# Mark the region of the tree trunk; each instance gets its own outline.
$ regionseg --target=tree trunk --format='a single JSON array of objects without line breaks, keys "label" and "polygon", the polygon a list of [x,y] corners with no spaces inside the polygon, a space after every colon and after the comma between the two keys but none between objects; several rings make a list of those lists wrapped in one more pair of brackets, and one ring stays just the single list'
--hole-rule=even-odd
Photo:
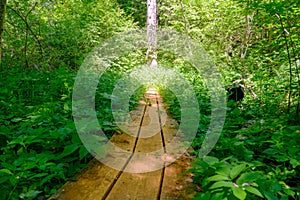
[{"label": "tree trunk", "polygon": [[2,54],[2,43],[4,28],[5,19],[6,9],[7,0],[0,0],[0,62],[1,64]]},{"label": "tree trunk", "polygon": [[156,0],[147,0],[147,36],[148,42],[147,59],[147,64],[150,66],[157,66],[157,61],[156,42],[157,44],[156,38],[157,20],[157,14],[156,10],[157,8]]}]

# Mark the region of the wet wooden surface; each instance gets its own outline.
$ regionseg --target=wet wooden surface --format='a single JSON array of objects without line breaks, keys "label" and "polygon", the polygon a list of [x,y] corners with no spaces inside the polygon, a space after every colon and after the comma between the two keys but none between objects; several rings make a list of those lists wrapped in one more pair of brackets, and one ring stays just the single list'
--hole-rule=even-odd
[{"label": "wet wooden surface", "polygon": [[[155,90],[149,90],[145,95],[148,101],[141,101],[140,105],[135,110],[131,112],[131,116],[134,122],[132,127],[132,123],[128,128],[130,135],[124,133],[120,134],[115,134],[110,141],[115,145],[128,152],[133,152],[131,158],[124,156],[124,160],[129,160],[124,171],[120,171],[107,166],[103,164],[96,159],[94,159],[89,163],[89,167],[83,170],[76,176],[77,180],[68,182],[49,199],[54,200],[130,200],[152,200],[160,199],[164,200],[183,199],[192,199],[195,194],[195,188],[192,182],[191,174],[183,174],[189,167],[191,159],[186,153],[179,157],[171,153],[173,147],[167,147],[177,132],[178,125],[175,120],[168,116],[162,104],[162,100]],[[132,136],[139,135],[138,139]],[[142,125],[139,132],[139,125]],[[165,149],[163,143],[167,146]],[[111,158],[113,161],[115,155]]]}]

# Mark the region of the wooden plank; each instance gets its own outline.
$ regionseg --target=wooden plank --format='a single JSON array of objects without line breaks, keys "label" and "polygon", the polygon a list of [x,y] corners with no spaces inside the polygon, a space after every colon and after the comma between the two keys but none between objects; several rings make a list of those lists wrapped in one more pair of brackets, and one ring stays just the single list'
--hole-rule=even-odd
[{"label": "wooden plank", "polygon": [[[150,91],[145,95],[152,106],[147,106],[142,125],[140,133],[135,149],[134,146],[142,117],[146,102],[141,102],[141,104],[136,110],[131,112],[131,117],[135,123],[128,125],[127,130],[137,133],[133,134],[115,134],[110,140],[119,150],[114,153],[109,154],[105,159],[116,165],[123,166],[130,157],[130,160],[124,172],[110,168],[95,159],[89,163],[89,167],[76,176],[79,180],[67,182],[50,200],[96,200],[100,199],[117,200],[152,200],[160,199],[164,200],[179,199],[192,199],[195,190],[192,181],[191,174],[183,175],[183,172],[189,168],[190,160],[188,156],[184,155],[180,157],[177,155],[183,153],[176,151],[179,146],[168,146],[164,150],[163,146],[160,121],[163,125],[164,141],[167,145],[173,140],[177,133],[178,123],[167,115],[162,103],[162,99],[154,90]],[[176,161],[165,168],[162,168],[174,161]],[[133,156],[129,153],[134,151]],[[126,153],[119,151],[123,149]],[[158,114],[160,114],[160,120]]]},{"label": "wooden plank", "polygon": [[[162,144],[159,120],[157,110],[156,97],[156,93],[150,94],[145,94],[151,103],[151,106],[147,107],[141,129],[140,135],[134,155],[127,166],[127,170],[135,173],[123,173],[120,177],[118,181],[113,188],[107,199],[110,200],[122,199],[134,200],[155,200],[158,198],[160,191],[160,185],[162,177],[162,170],[164,162],[162,160],[161,155],[149,154],[152,152],[162,149]],[[147,170],[151,172],[145,173],[139,173]],[[153,171],[152,168],[158,168],[158,170]]]},{"label": "wooden plank", "polygon": [[160,200],[185,200],[192,199],[195,195],[197,190],[196,187],[193,183],[192,175],[191,173],[185,174],[186,170],[190,169],[190,165],[191,159],[184,155],[178,159],[173,163],[165,168],[165,171],[163,183],[161,196]]},{"label": "wooden plank", "polygon": [[[184,199],[186,200],[191,199],[195,196],[196,192],[195,185],[193,184],[192,173],[186,173],[187,170],[190,169],[190,164],[193,159],[181,146],[180,142],[182,135],[178,130],[179,124],[172,118],[168,115],[166,122],[163,127],[163,131],[165,139],[166,145],[166,153],[165,157],[166,165],[162,187],[161,200],[180,200]],[[169,145],[173,139],[178,145]],[[168,165],[171,161],[173,164]],[[165,110],[162,106],[161,110]],[[178,137],[178,139],[175,138]]]},{"label": "wooden plank", "polygon": [[[77,180],[75,181],[69,181],[48,200],[90,200],[101,199],[101,198],[109,188],[109,187],[115,178],[120,172],[103,164],[96,159],[94,159],[89,163],[89,167],[85,169],[76,176]],[[112,137],[110,141],[117,146],[127,151],[132,152],[135,142],[135,138],[128,135],[124,133],[120,134],[116,134]],[[141,102],[141,103],[131,114],[133,121],[139,126],[142,116],[145,102]],[[113,156],[111,156],[106,159],[113,159]],[[127,127],[130,129],[134,127]]]},{"label": "wooden plank", "polygon": [[146,173],[123,173],[119,180],[114,187],[107,199],[110,200],[119,200],[117,199],[124,200],[156,200],[159,192],[159,188],[160,186],[159,184],[161,176],[161,170],[157,170],[157,171]]}]

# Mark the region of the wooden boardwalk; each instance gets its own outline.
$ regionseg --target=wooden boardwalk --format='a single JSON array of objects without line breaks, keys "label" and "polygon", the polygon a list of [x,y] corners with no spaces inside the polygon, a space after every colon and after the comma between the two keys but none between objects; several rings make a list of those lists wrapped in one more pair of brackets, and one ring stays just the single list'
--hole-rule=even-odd
[{"label": "wooden boardwalk", "polygon": [[[189,167],[191,158],[185,154],[175,161],[176,156],[168,152],[169,150],[166,146],[177,133],[178,125],[175,120],[169,117],[162,105],[162,100],[158,93],[153,89],[144,94],[148,101],[141,101],[140,105],[135,110],[131,112],[131,116],[134,121],[135,127],[128,127],[128,129],[136,132],[133,137],[127,133],[115,134],[110,140],[113,144],[126,151],[131,152],[131,156],[124,156],[124,162],[117,163],[123,166],[123,170],[120,171],[109,167],[103,164],[96,159],[92,160],[87,168],[77,175],[77,180],[68,182],[49,199],[54,200],[150,200],[157,200],[192,199],[195,194],[195,187],[192,181],[191,174],[183,174]],[[150,152],[163,151],[163,154],[157,152],[157,156]],[[142,160],[137,155],[142,153],[144,156]],[[109,159],[114,159],[114,155]]]}]

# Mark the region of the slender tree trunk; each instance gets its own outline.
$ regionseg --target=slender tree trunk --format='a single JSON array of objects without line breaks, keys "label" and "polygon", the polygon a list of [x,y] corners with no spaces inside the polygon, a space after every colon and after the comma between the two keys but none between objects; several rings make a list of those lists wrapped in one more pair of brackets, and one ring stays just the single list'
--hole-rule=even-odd
[{"label": "slender tree trunk", "polygon": [[3,63],[1,62],[2,56],[2,41],[4,29],[5,20],[6,8],[7,0],[0,0],[0,63]]},{"label": "slender tree trunk", "polygon": [[156,33],[157,25],[157,5],[156,0],[147,0],[147,36],[148,42],[147,59],[147,64],[150,66],[157,66],[157,51],[156,53],[157,45]]},{"label": "slender tree trunk", "polygon": [[285,42],[287,53],[289,64],[289,72],[290,76],[289,83],[288,100],[288,106],[287,111],[288,115],[290,113],[291,105],[292,86],[293,77],[292,68],[292,63],[290,53],[289,45],[287,36],[289,33],[284,26],[281,16],[277,13],[274,15],[279,19],[281,26]]}]

